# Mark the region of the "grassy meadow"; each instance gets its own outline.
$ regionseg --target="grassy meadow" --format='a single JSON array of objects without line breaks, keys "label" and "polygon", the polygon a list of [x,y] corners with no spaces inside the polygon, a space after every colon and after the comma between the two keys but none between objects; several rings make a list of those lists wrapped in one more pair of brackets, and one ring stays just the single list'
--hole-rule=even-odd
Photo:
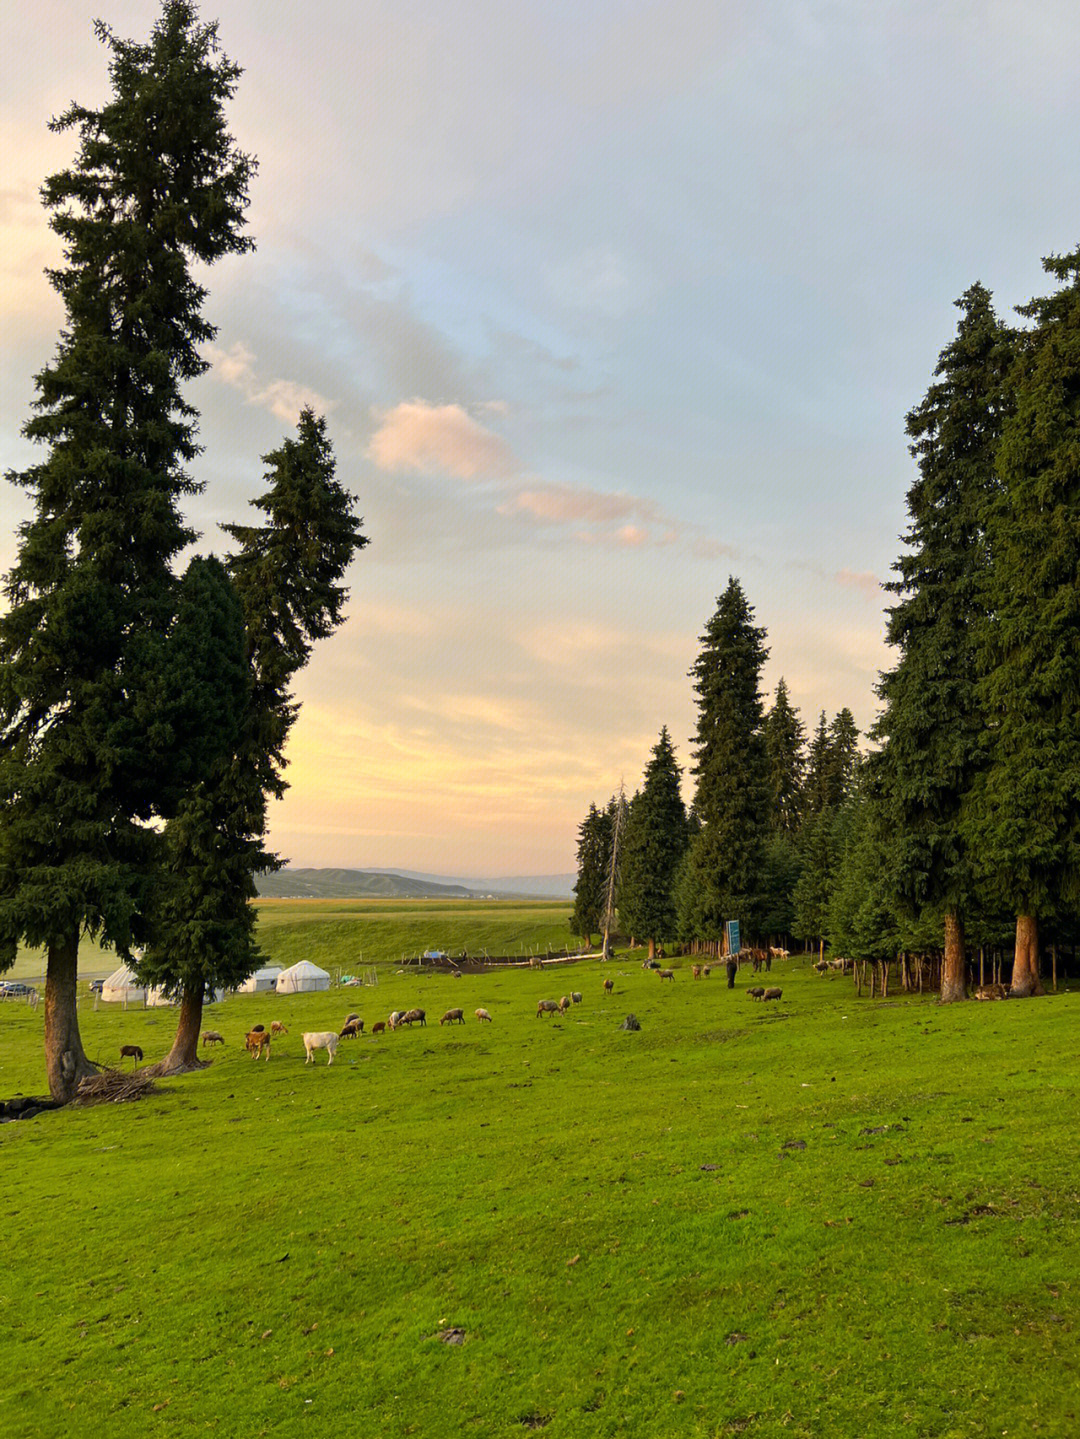
[{"label": "grassy meadow", "polygon": [[[801,959],[773,965],[784,999],[767,1007],[747,1000],[748,971],[729,992],[721,972],[695,984],[684,961],[664,985],[633,956],[542,971],[512,970],[454,977],[379,965],[378,986],[309,995],[231,998],[206,1014],[229,1042],[205,1072],[161,1083],[158,1094],[136,1104],[63,1111],[0,1127],[8,1260],[0,1273],[0,1432],[7,1436],[326,1435],[433,1436],[801,1436],[823,1438],[1071,1435],[1080,1432],[1080,1053],[1080,994],[941,1008],[930,998],[856,999],[849,978],[819,979]],[[365,963],[427,945],[480,948],[483,933],[557,938],[554,916],[449,909],[445,929],[411,903],[358,922],[350,905],[261,906],[265,946],[279,963],[308,955],[324,965],[343,936],[362,933]],[[0,1004],[0,1098],[42,1091],[41,1008]],[[83,1007],[87,1051],[104,1060],[135,1041],[151,1062],[168,1048],[172,1012]],[[342,1043],[334,1065],[304,1066],[301,1030],[338,1027],[353,1008],[371,1022],[413,1004],[428,1010],[428,1027]],[[290,1029],[265,1064],[243,1054],[243,1031],[277,1017]],[[536,1002],[576,989],[585,999],[560,1020],[536,1019]],[[465,1008],[465,1025],[438,1026],[447,1006]],[[642,1021],[639,1034],[617,1028],[629,1011]]]}]

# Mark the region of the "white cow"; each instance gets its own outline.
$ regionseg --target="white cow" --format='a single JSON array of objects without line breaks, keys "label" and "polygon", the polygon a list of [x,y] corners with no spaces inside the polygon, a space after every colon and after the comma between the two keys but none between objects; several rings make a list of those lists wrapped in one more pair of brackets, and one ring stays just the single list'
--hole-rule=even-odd
[{"label": "white cow", "polygon": [[329,1052],[328,1065],[332,1063],[338,1046],[339,1036],[335,1031],[326,1031],[324,1032],[307,1032],[303,1034],[306,1057],[305,1063],[314,1063],[314,1051],[324,1047]]}]

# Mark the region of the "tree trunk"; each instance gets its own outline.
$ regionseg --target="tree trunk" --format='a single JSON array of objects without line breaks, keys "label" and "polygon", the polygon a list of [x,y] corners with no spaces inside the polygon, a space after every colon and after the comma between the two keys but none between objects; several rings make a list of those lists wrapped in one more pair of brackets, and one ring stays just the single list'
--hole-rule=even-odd
[{"label": "tree trunk", "polygon": [[650,938],[648,942],[648,958],[650,961],[656,958],[656,938]]},{"label": "tree trunk", "polygon": [[203,987],[200,985],[192,989],[185,988],[182,994],[177,1031],[169,1055],[150,1071],[158,1077],[194,1071],[207,1067],[207,1063],[198,1058],[198,1045],[203,1009]]},{"label": "tree trunk", "polygon": [[945,943],[941,982],[941,1003],[949,1003],[966,999],[966,968],[964,934],[962,920],[957,912],[949,911],[944,916]]},{"label": "tree trunk", "polygon": [[78,1084],[82,1079],[96,1074],[98,1070],[85,1054],[78,1025],[77,998],[78,929],[62,940],[48,945],[45,993],[45,1056],[49,1090],[53,1099],[65,1103],[74,1098]]},{"label": "tree trunk", "polygon": [[1057,965],[1058,955],[1057,945],[1056,943],[1051,946],[1052,974],[1053,991],[1057,992],[1058,988],[1058,963]]},{"label": "tree trunk", "polygon": [[1039,976],[1038,916],[1028,914],[1017,916],[1015,955],[1010,990],[1012,997],[1027,997],[1044,993]]}]

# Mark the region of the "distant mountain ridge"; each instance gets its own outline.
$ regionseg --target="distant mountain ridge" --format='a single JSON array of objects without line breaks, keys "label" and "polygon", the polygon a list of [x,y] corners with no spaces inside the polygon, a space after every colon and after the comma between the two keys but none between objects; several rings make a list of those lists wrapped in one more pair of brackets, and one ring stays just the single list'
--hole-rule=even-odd
[{"label": "distant mountain ridge", "polygon": [[339,868],[288,868],[261,877],[257,880],[259,897],[276,898],[310,897],[315,898],[385,897],[418,898],[467,898],[491,894],[502,897],[569,899],[576,879],[576,875],[515,876],[492,878],[462,878],[441,876],[405,870],[358,870]]}]

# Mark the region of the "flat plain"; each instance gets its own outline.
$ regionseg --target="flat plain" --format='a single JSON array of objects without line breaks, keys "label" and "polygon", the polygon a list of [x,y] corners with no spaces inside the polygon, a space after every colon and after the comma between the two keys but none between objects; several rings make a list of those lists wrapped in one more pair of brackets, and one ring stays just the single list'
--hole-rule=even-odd
[{"label": "flat plain", "polygon": [[[204,1018],[227,1038],[206,1071],[162,1083],[140,1103],[67,1110],[0,1127],[7,1261],[0,1271],[0,1432],[12,1436],[294,1435],[657,1436],[918,1436],[929,1439],[1080,1433],[1080,1045],[1080,994],[941,1008],[931,997],[856,998],[849,978],[819,978],[799,956],[772,967],[783,1000],[766,1006],[748,999],[749,971],[728,991],[721,972],[695,983],[686,960],[663,985],[634,952],[611,962],[469,974],[398,973],[390,958],[418,947],[484,944],[430,922],[414,946],[412,905],[395,921],[382,906],[366,921],[287,909],[263,907],[261,937],[277,962],[308,955],[348,970],[354,949],[376,966],[378,985],[306,995],[231,997]],[[90,1054],[115,1063],[121,1043],[140,1043],[149,1064],[167,1050],[173,1013],[83,1003],[81,1021]],[[42,1091],[41,1010],[0,1004],[0,1098]],[[341,1043],[335,1064],[305,1065],[301,1033],[419,1005],[428,1025]],[[567,909],[510,911],[456,917],[473,935],[538,943]],[[242,1052],[244,1030],[278,1018],[290,1030],[262,1063]],[[537,1000],[583,993],[563,1019],[536,1018]],[[448,1007],[463,1008],[465,1024],[438,1025]],[[640,1019],[640,1033],[619,1029],[628,1012]]]}]

